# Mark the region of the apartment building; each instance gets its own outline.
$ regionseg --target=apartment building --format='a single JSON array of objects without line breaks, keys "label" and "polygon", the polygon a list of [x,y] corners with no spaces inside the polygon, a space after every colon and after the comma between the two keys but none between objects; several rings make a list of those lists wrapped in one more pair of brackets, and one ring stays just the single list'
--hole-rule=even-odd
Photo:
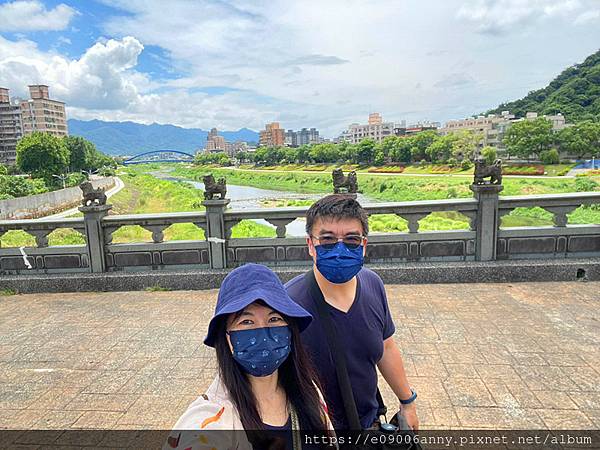
[{"label": "apartment building", "polygon": [[64,136],[68,135],[67,122],[65,107],[65,103],[55,100],[49,98],[49,90],[47,85],[29,85],[30,99],[21,101],[20,106],[22,118],[23,135],[27,135],[36,131],[49,133],[56,136]]},{"label": "apartment building", "polygon": [[[513,123],[524,120],[533,120],[538,118],[538,114],[534,112],[528,112],[525,118],[516,119],[515,116],[508,111],[502,111],[500,115],[490,114],[486,116],[481,115],[464,119],[448,121],[443,128],[439,130],[440,134],[444,135],[462,130],[466,130],[481,134],[482,138],[478,147],[490,146],[496,148],[501,154],[505,149],[503,143],[503,139],[506,132]],[[559,113],[555,115],[544,115],[543,117],[552,122],[552,130],[557,131],[568,126],[563,115]]]},{"label": "apartment building", "polygon": [[434,131],[438,130],[441,126],[440,122],[421,121],[407,126],[405,121],[403,121],[399,124],[396,124],[394,128],[394,134],[397,136],[406,136],[414,134],[425,131]]},{"label": "apartment building", "polygon": [[232,143],[227,142],[226,145],[226,152],[228,156],[233,157],[237,155],[238,153],[243,152],[247,152],[249,151],[249,147],[247,142],[241,141],[237,141]]},{"label": "apartment building", "polygon": [[319,131],[315,128],[302,128],[300,131],[287,130],[285,134],[285,146],[296,147],[304,145],[316,144],[321,142]]},{"label": "apartment building", "polygon": [[21,110],[18,103],[10,101],[9,92],[8,88],[0,88],[0,163],[6,165],[14,165],[16,161],[16,147],[17,141],[21,138],[23,134],[21,118]]},{"label": "apartment building", "polygon": [[216,128],[212,128],[207,136],[207,141],[205,147],[205,153],[218,152],[225,152],[227,148],[227,144],[224,137],[218,135],[218,131]]},{"label": "apartment building", "polygon": [[264,147],[277,147],[285,145],[285,130],[281,128],[278,122],[273,122],[265,125],[265,130],[261,130],[259,134],[259,146]]},{"label": "apartment building", "polygon": [[368,124],[364,125],[356,123],[351,124],[346,131],[344,131],[340,137],[340,139],[354,144],[361,142],[362,140],[370,138],[377,142],[381,142],[386,137],[394,134],[395,123],[391,122],[384,122],[382,116],[378,113],[370,113],[368,120]]}]

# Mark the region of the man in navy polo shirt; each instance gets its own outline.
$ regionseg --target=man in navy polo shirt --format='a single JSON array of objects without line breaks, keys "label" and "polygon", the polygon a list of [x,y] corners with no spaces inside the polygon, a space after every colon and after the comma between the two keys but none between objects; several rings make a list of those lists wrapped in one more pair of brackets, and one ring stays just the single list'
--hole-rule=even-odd
[{"label": "man in navy polo shirt", "polygon": [[[362,265],[366,249],[368,229],[367,214],[356,200],[344,194],[335,194],[324,197],[311,206],[307,214],[306,230],[309,253],[313,259],[313,272],[326,303],[326,308],[335,327],[339,342],[345,353],[347,369],[362,428],[370,428],[377,419],[377,367],[399,400],[401,412],[410,427],[418,431],[418,422],[415,403],[416,393],[410,386],[406,376],[400,351],[393,338],[395,328],[389,309],[383,283],[379,276]],[[303,274],[286,283],[286,288],[291,298],[311,313],[314,319],[301,335],[303,343],[310,353],[324,389],[324,394],[335,429],[348,429],[349,427],[336,375],[335,367],[315,301],[310,294],[310,286]]]}]

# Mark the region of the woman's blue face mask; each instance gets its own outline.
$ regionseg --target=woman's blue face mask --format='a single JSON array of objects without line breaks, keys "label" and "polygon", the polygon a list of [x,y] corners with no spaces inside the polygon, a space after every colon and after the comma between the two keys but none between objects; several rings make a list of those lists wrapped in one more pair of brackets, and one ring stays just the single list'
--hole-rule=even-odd
[{"label": "woman's blue face mask", "polygon": [[334,247],[319,245],[315,247],[317,257],[316,262],[317,270],[329,281],[336,284],[348,282],[361,270],[364,260],[363,254],[365,250],[363,244],[353,248],[347,246],[342,242],[338,242]]},{"label": "woman's blue face mask", "polygon": [[247,373],[257,377],[267,376],[275,372],[288,356],[291,351],[291,332],[289,326],[266,327],[238,330],[233,330],[228,332],[233,350],[233,357]]}]

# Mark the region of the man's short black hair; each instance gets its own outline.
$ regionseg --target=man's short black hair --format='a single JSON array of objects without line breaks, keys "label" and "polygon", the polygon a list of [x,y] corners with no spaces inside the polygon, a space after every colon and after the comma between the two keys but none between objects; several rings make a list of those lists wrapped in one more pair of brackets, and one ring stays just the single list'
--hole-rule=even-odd
[{"label": "man's short black hair", "polygon": [[341,194],[333,194],[324,197],[312,204],[307,213],[306,218],[306,232],[310,237],[313,225],[317,218],[327,218],[335,220],[346,219],[358,219],[362,226],[364,236],[368,235],[368,216],[366,212],[362,207],[359,202],[347,195]]}]

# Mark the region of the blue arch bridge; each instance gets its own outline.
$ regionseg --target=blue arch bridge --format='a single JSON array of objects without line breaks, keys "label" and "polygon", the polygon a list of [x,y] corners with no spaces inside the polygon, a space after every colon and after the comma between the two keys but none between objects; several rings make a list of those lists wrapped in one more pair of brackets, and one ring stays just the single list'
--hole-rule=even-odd
[{"label": "blue arch bridge", "polygon": [[192,162],[194,159],[194,155],[185,152],[174,150],[155,150],[157,151],[152,151],[141,153],[123,161],[124,166],[125,165],[160,162]]}]

